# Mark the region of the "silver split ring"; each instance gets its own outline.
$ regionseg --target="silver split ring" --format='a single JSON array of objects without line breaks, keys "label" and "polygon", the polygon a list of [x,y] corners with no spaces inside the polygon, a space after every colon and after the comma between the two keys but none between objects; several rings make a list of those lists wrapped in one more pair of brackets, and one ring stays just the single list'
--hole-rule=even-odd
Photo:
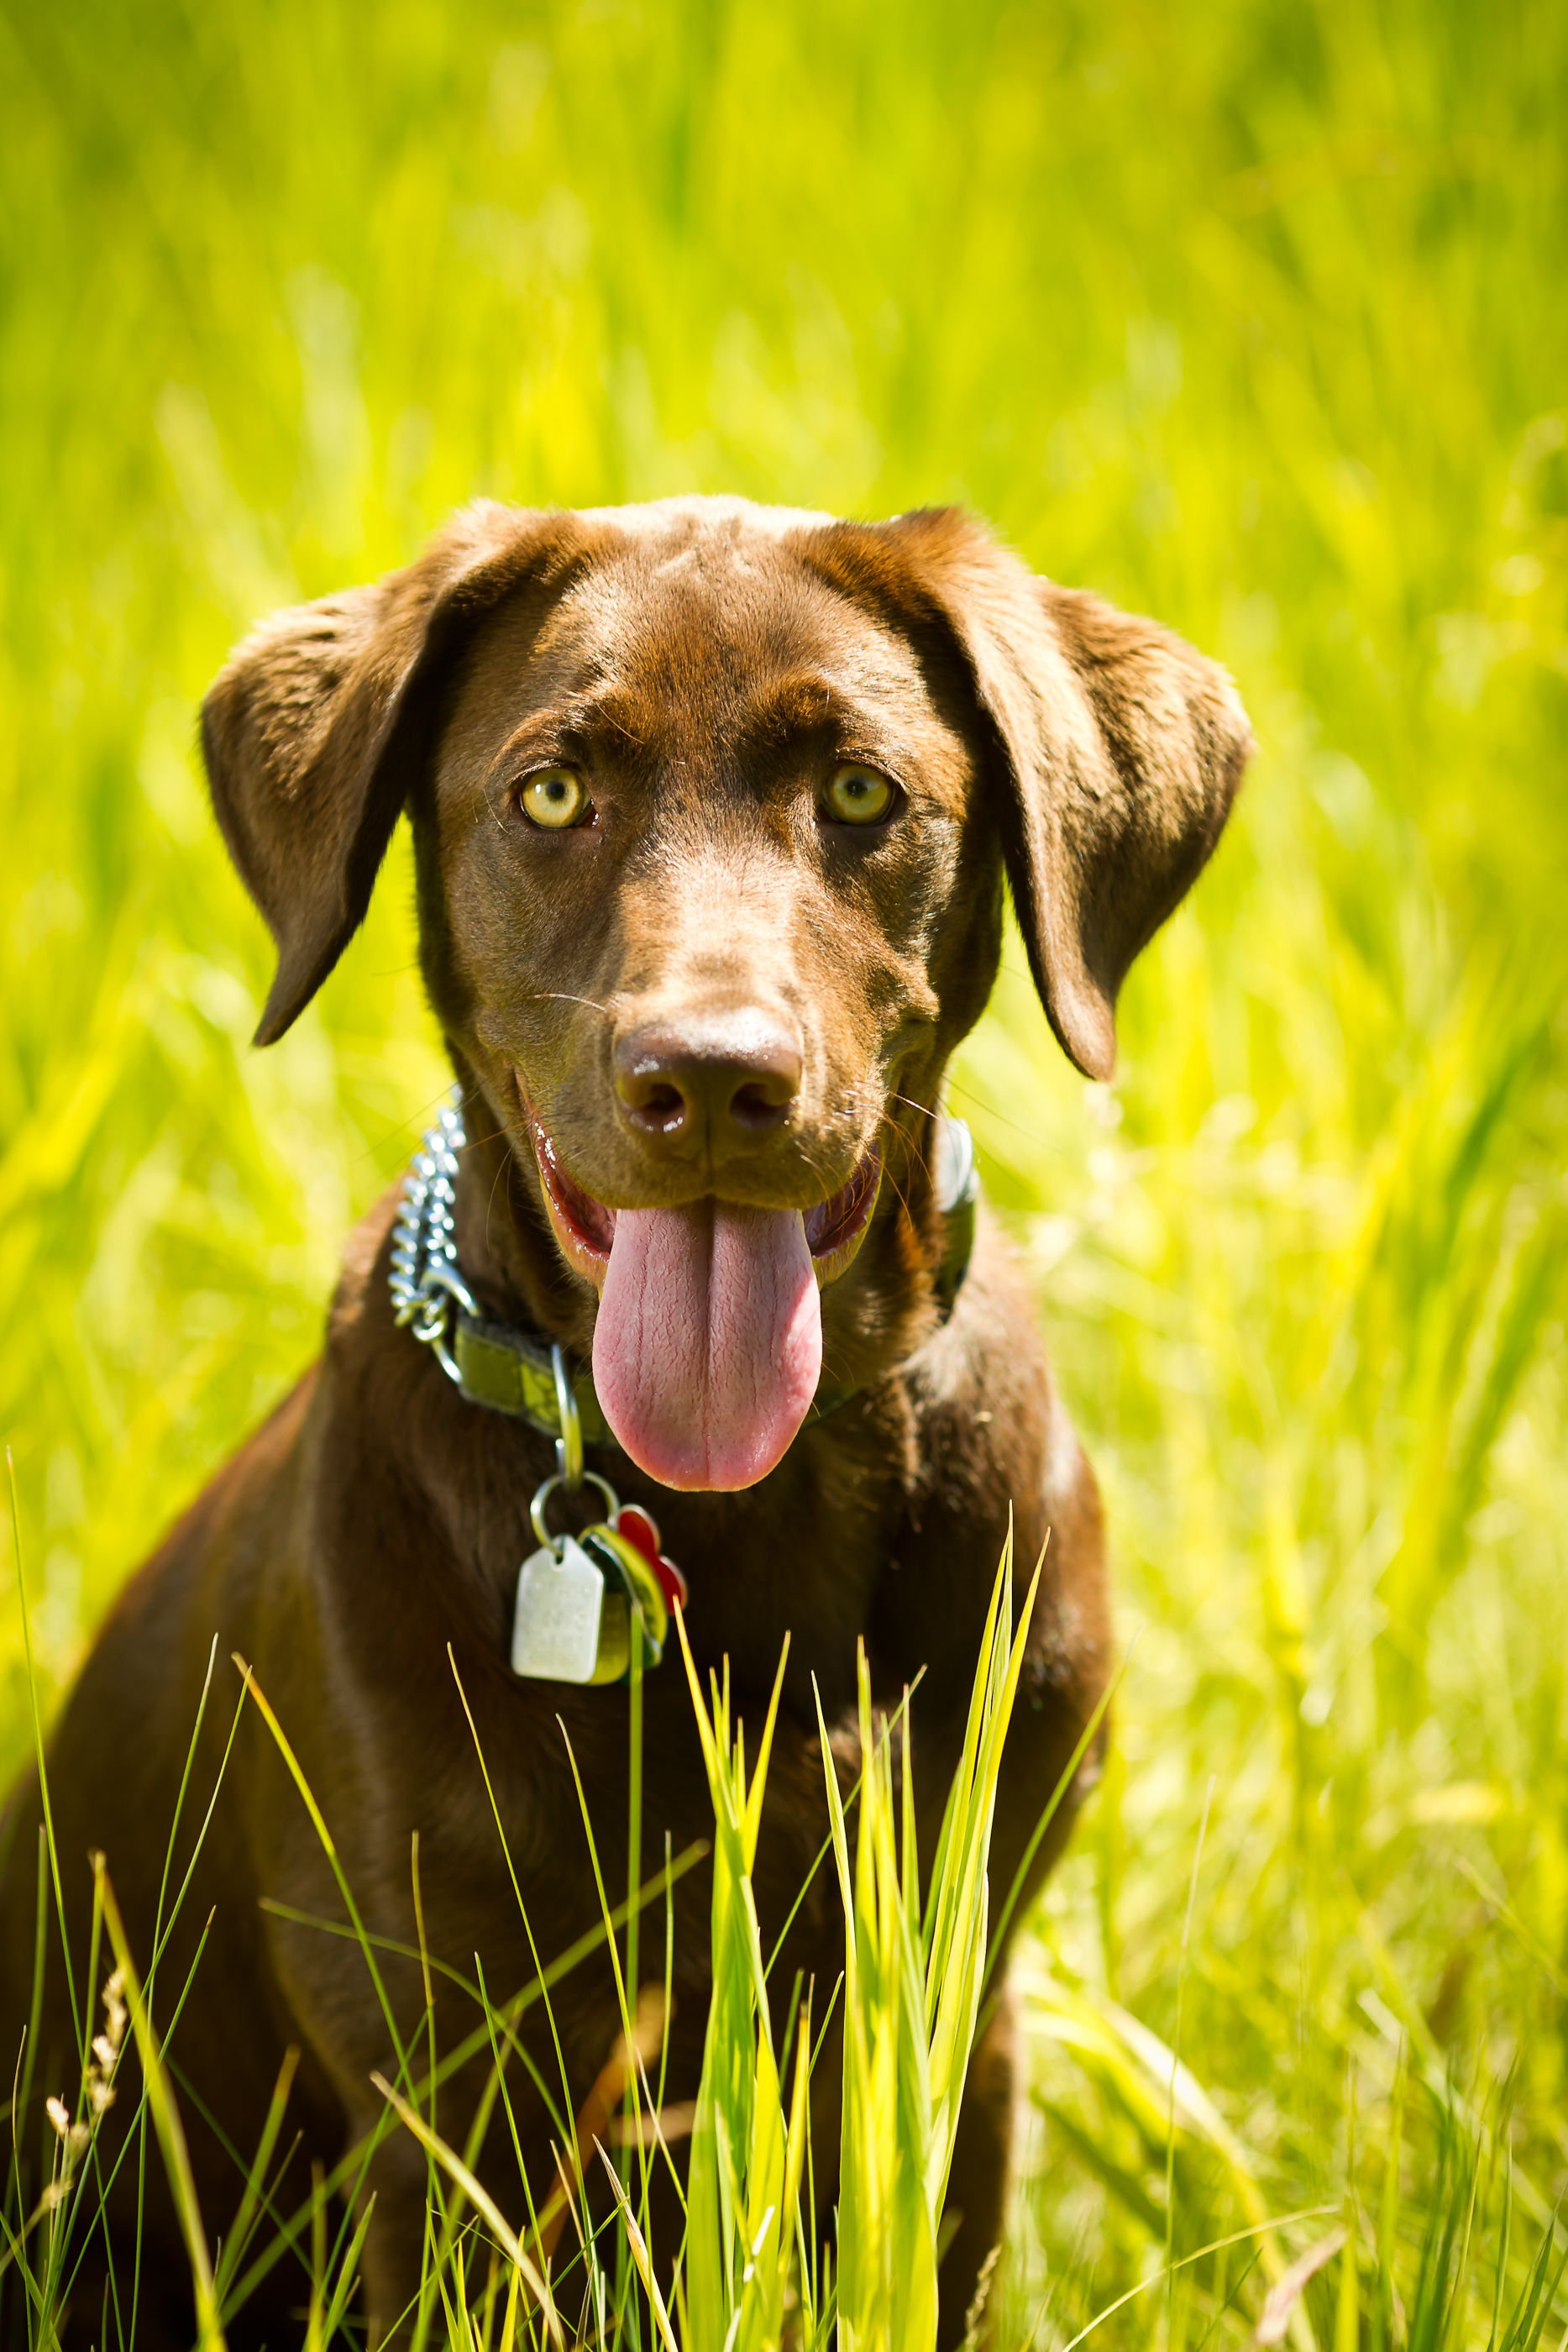
[{"label": "silver split ring", "polygon": [[[535,1493],[530,1505],[530,1521],[540,1546],[552,1549],[559,1538],[552,1538],[548,1530],[545,1514],[546,1506],[554,1490],[568,1484],[562,1475],[558,1473],[547,1477]],[[606,1517],[612,1521],[619,1511],[619,1500],[614,1489],[606,1479],[590,1469],[583,1474],[582,1482],[596,1488],[606,1504]]]}]

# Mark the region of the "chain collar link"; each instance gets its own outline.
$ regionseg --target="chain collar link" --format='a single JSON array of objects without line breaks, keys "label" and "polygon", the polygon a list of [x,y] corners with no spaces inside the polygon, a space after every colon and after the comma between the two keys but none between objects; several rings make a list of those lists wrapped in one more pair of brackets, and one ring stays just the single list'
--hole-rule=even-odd
[{"label": "chain collar link", "polygon": [[450,1380],[461,1385],[461,1373],[450,1345],[452,1318],[459,1307],[476,1317],[480,1311],[456,1267],[455,1232],[455,1191],[459,1152],[466,1142],[461,1088],[455,1086],[434,1125],[428,1130],[403,1181],[394,1228],[390,1285],[396,1322],[432,1348]]}]

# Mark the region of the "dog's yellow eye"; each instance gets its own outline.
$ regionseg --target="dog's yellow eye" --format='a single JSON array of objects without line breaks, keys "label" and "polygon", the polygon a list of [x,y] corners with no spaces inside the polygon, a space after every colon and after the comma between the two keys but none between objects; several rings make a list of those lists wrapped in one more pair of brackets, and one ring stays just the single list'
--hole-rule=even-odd
[{"label": "dog's yellow eye", "polygon": [[873,824],[886,816],[894,803],[894,788],[888,779],[872,768],[847,764],[835,771],[824,793],[824,812],[836,822],[857,825]]},{"label": "dog's yellow eye", "polygon": [[549,768],[528,777],[519,795],[519,802],[527,819],[541,828],[552,830],[568,829],[581,823],[591,812],[591,804],[582,779],[568,768]]}]

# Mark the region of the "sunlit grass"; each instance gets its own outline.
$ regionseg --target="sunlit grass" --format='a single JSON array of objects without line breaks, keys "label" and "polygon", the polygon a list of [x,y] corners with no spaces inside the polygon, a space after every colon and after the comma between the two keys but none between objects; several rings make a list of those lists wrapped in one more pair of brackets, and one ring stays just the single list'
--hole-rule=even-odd
[{"label": "sunlit grass", "polygon": [[[497,2007],[479,1978],[480,2029],[440,2057],[427,1964],[425,2034],[399,2029],[380,1965],[388,1939],[368,1933],[329,1830],[285,1729],[251,1670],[237,1659],[246,1700],[260,1711],[336,1880],[345,1919],[308,1922],[356,1944],[395,2058],[395,2080],[371,2076],[386,2105],[375,2126],[328,2175],[318,2160],[308,2209],[280,2217],[268,2184],[299,2051],[288,2051],[226,2241],[209,2245],[168,2057],[192,1977],[175,1988],[168,2026],[154,2024],[152,1994],[165,1933],[142,1982],[102,1853],[93,1856],[94,1899],[81,1987],[71,1973],[80,2086],[73,2103],[47,2096],[43,2163],[15,2130],[0,2187],[0,2317],[11,2340],[47,2352],[57,2344],[109,2188],[133,2151],[144,2168],[150,2137],[168,2177],[189,2263],[198,2352],[221,2352],[249,2292],[278,2258],[308,2245],[305,2345],[366,2341],[358,2266],[376,2198],[364,2186],[377,2146],[401,2127],[427,2153],[429,2201],[419,2289],[401,2323],[408,2342],[472,2352],[570,2343],[591,2352],[655,2343],[669,2352],[824,2352],[827,2346],[936,2352],[939,2234],[963,2080],[978,2021],[987,1956],[988,1861],[997,1780],[1026,1644],[1033,1588],[1015,1612],[1009,1543],[993,1590],[965,1740],[923,1890],[906,1710],[878,1725],[863,1646],[859,1654],[860,1770],[847,1789],[819,1709],[821,1754],[845,1926],[845,1969],[827,2000],[829,2018],[841,2000],[842,2167],[831,2210],[818,2209],[810,2096],[828,2021],[814,2040],[810,1987],[795,1983],[779,2038],[794,2056],[786,2093],[752,1885],[783,1661],[748,1772],[743,1724],[731,1711],[727,1663],[705,1696],[679,1616],[676,1625],[715,1811],[711,1907],[713,1993],[695,2098],[686,2114],[664,2104],[671,1988],[637,1978],[638,1917],[648,1895],[673,1890],[674,1869],[612,1910],[587,1801],[581,1821],[602,1903],[602,1926]],[[511,2221],[475,2170],[488,2126],[503,2116],[517,2146],[507,2062],[523,2057],[515,2029],[525,2009],[540,2002],[558,2052],[551,1989],[601,1942],[612,1959],[622,2031],[578,2113],[552,2106],[559,2178],[548,2193],[519,2165]],[[487,2042],[493,2063],[461,2152],[435,2128],[438,2084]],[[120,2246],[105,2299],[105,2336],[133,2345],[141,2251]],[[59,1907],[59,1856],[47,1804],[39,1853],[37,1985],[42,1984],[45,1913]],[[661,2244],[649,2192],[656,2171],[674,2180],[683,2221],[674,2244]],[[633,1639],[632,1781],[641,1782],[641,1633]],[[531,1949],[540,1933],[524,1907],[498,1809],[494,1825]],[[136,2103],[118,2147],[102,2141],[102,2120],[121,2097]],[[609,2228],[593,2209],[601,2166],[612,2191]],[[30,2079],[37,1999],[20,2062]],[[690,2142],[683,2179],[670,2137]],[[491,1790],[476,1728],[476,1770]],[[190,1874],[167,1914],[172,1929]]]},{"label": "sunlit grass", "polygon": [[[1363,2342],[1417,2312],[1437,2218],[1458,2209],[1471,2284],[1448,2341],[1487,2345],[1511,2193],[1499,2341],[1565,2179],[1567,1445],[1562,874],[1568,869],[1568,312],[1559,285],[1568,21],[1538,0],[1501,14],[1447,5],[828,8],[351,9],[9,9],[0,22],[0,570],[6,918],[0,941],[0,1431],[16,1445],[46,1711],[115,1587],[171,1515],[313,1352],[346,1222],[397,1171],[445,1079],[413,976],[408,869],[398,846],[364,935],[298,1031],[267,1056],[246,1050],[267,972],[263,939],[214,840],[190,751],[195,698],[255,614],[398,562],[452,503],[480,490],[549,503],[716,488],[863,512],[966,497],[1043,569],[1166,617],[1234,667],[1263,748],[1217,864],[1128,985],[1116,1089],[1084,1088],[1051,1046],[1016,953],[954,1087],[1038,1284],[1060,1376],[1107,1490],[1128,1670],[1107,1779],[1019,1955],[1032,2067],[1013,2248],[992,2292],[1006,2341],[1062,2342],[1174,2258],[1186,2267],[1103,2323],[1096,2343],[1240,2346],[1257,2325],[1272,2259],[1251,2242],[1186,2259],[1268,2216],[1329,2209],[1277,2241],[1279,2271],[1353,2210]],[[0,1764],[31,1742],[18,1616],[0,1620]],[[1310,2283],[1291,2325],[1345,2352],[1343,2250]]]}]

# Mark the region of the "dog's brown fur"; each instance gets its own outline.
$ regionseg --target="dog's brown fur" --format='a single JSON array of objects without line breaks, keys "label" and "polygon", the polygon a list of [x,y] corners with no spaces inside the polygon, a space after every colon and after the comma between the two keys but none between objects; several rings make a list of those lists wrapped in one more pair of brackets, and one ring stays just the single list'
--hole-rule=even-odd
[{"label": "dog's brown fur", "polygon": [[[456,1229],[465,1277],[491,1310],[589,1351],[597,1299],[551,1241],[524,1111],[539,1110],[576,1180],[612,1206],[676,1206],[706,1193],[776,1209],[821,1201],[879,1141],[888,1175],[861,1256],[822,1296],[825,1378],[856,1398],[805,1430],[762,1484],[737,1494],[670,1494],[612,1455],[601,1464],[625,1495],[651,1502],[690,1581],[689,1632],[700,1665],[728,1658],[738,1709],[757,1723],[788,1634],[791,1640],[756,1885],[765,1943],[779,1931],[826,1829],[810,1682],[838,1719],[852,1706],[857,1635],[889,1702],[915,1676],[915,1744],[927,1857],[968,1705],[981,1622],[1011,1507],[1025,1562],[1051,1537],[996,1817],[991,1883],[1005,1890],[1109,1673],[1098,1493],[1041,1357],[1030,1291],[986,1221],[952,1319],[941,1323],[932,1281],[942,1239],[924,1158],[946,1062],[988,998],[999,954],[1005,867],[1048,1016],[1081,1069],[1109,1076],[1118,983],[1213,848],[1249,751],[1247,723],[1224,674],[1155,625],[1038,580],[956,511],[864,527],[721,499],[576,515],[474,508],[390,581],[276,617],[243,646],[207,698],[204,744],[219,824],[279,948],[260,1042],[287,1028],[357,928],[399,812],[415,832],[423,972],[468,1103]],[[412,1837],[432,1958],[507,1996],[534,1970],[445,1649],[469,1697],[530,1918],[549,1957],[599,1916],[559,1713],[582,1775],[601,1853],[625,1853],[627,1695],[518,1682],[507,1668],[507,1615],[548,1441],[461,1398],[390,1312],[388,1200],[353,1234],[321,1360],[190,1510],[113,1609],[49,1745],[50,1790],[79,2000],[90,1903],[88,1852],[103,1849],[139,1959],[150,1958],[166,1838],[213,1641],[221,1661],[176,1843],[176,1886],[215,1780],[231,1716],[229,1654],[248,1658],[296,1748],[371,1932],[413,1945]],[[302,2052],[284,2141],[300,2136],[275,2206],[289,2212],[381,2108],[371,2073],[392,2070],[390,2033],[355,1947],[270,1908],[341,1918],[330,1868],[267,1731],[247,1706],[159,1984],[181,1984],[209,1913],[213,1923],[173,2042],[206,2229],[226,2231],[249,2157],[286,2048]],[[801,1085],[788,1115],[736,1154],[666,1146],[627,1121],[612,1083],[614,1046],[638,1023],[685,1024],[755,1010],[800,1042]],[[941,2276],[948,2342],[1002,2220],[1011,2099],[1005,2011],[977,2059],[950,2192],[960,2223]],[[644,1867],[705,1834],[709,1810],[682,1675],[670,1666],[646,1681]],[[403,2312],[419,2275],[425,2160],[401,2133],[378,2157],[364,2265],[372,2341]],[[38,1788],[16,1791],[0,1906],[0,2045],[10,2066],[32,1996]],[[702,1873],[676,1890],[671,2097],[690,2095],[704,2037],[708,1942]],[[151,2163],[137,2341],[188,2340],[187,2269]],[[554,2003],[573,2102],[584,2097],[614,2037],[603,1953],[560,1983]],[[528,828],[508,798],[520,765],[544,756],[591,775],[594,824],[553,835]],[[845,757],[886,768],[904,788],[895,819],[859,833],[818,823],[821,781]],[[73,2034],[55,1929],[24,2149],[37,2152],[44,2093],[74,2094]],[[831,1988],[842,1956],[836,1896],[820,1874],[779,1964]],[[279,2345],[297,2333],[301,2277],[286,2263],[236,2322],[235,2337]],[[535,2195],[550,2179],[549,2121],[516,2067],[511,2093]],[[386,1953],[382,1972],[405,2038],[423,2015],[420,1969]],[[74,2293],[72,2337],[103,2342],[101,2243]],[[508,2135],[493,2126],[479,2168],[507,2210],[521,2202]],[[488,2056],[443,2093],[442,2128],[462,2143]],[[436,2028],[448,2047],[477,2021],[449,1976],[436,1975]],[[135,2164],[110,2196],[119,2253],[135,2225]],[[831,2210],[831,2119],[818,2118],[817,2198]],[[1061,1842],[1066,1808],[1032,1868],[1037,1882]]]}]

